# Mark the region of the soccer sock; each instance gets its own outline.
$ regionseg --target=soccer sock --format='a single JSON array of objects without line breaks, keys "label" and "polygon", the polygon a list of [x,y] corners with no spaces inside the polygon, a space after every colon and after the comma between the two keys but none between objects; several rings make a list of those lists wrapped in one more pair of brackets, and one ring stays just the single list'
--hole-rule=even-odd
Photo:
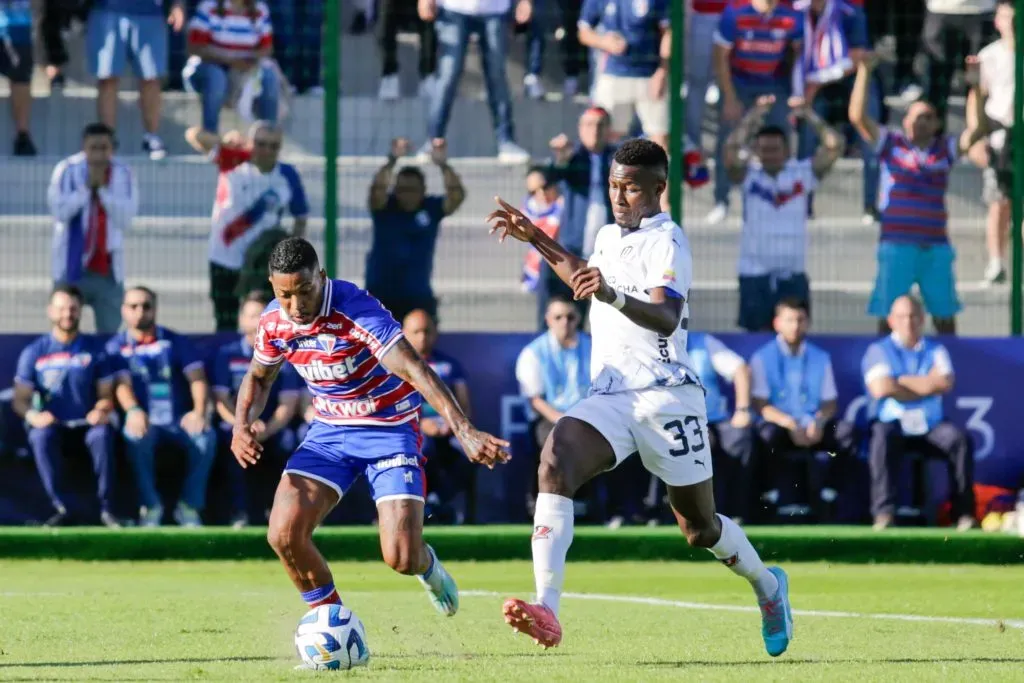
[{"label": "soccer sock", "polygon": [[574,504],[571,498],[549,493],[539,493],[536,499],[532,543],[532,551],[536,586],[537,600],[550,609],[557,615],[559,611],[559,601],[563,586],[566,556],[573,539],[574,517]]},{"label": "soccer sock", "polygon": [[435,591],[440,591],[443,586],[443,567],[436,555],[431,546],[424,544],[430,558],[430,562],[428,567],[418,578]]},{"label": "soccer sock", "polygon": [[774,597],[778,589],[778,580],[766,567],[741,528],[729,518],[718,513],[722,528],[721,536],[716,545],[709,549],[717,559],[734,572],[750,581],[759,600],[764,601]]},{"label": "soccer sock", "polygon": [[333,604],[342,604],[342,600],[336,590],[333,581],[323,586],[307,591],[301,593],[301,597],[311,609],[324,605]]}]

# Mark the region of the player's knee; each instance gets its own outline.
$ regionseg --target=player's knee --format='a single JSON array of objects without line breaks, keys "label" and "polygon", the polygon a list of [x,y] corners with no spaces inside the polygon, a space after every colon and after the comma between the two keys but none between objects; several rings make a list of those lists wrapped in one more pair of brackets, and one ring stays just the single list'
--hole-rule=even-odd
[{"label": "player's knee", "polygon": [[570,468],[566,466],[568,450],[570,446],[563,430],[557,426],[542,450],[538,470],[538,483],[540,491],[570,497],[574,494],[579,485],[576,481]]},{"label": "player's knee", "polygon": [[286,558],[293,555],[295,549],[301,547],[306,541],[310,534],[306,524],[302,520],[301,512],[297,510],[292,510],[272,515],[268,525],[267,538],[269,544],[279,557]]}]

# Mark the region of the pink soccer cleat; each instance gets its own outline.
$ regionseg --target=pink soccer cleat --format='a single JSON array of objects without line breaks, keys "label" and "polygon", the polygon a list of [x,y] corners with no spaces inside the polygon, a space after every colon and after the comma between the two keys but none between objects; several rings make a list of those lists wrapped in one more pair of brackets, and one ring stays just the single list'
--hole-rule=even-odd
[{"label": "pink soccer cleat", "polygon": [[535,643],[546,649],[558,646],[562,638],[562,629],[555,614],[546,605],[528,603],[522,600],[510,598],[503,604],[503,613],[505,621],[518,633],[524,633],[533,639]]}]

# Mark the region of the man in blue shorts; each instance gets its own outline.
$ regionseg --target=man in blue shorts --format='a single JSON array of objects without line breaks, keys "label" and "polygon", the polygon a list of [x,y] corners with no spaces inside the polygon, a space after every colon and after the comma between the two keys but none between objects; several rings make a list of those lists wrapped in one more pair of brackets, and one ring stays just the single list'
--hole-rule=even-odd
[{"label": "man in blue shorts", "polygon": [[277,244],[269,259],[270,280],[276,298],[263,313],[256,335],[252,364],[238,392],[231,450],[242,467],[257,464],[261,455],[258,418],[285,358],[296,369],[312,395],[316,417],[305,438],[285,466],[270,515],[268,540],[309,607],[341,602],[330,569],[312,541],[312,533],[360,475],[366,474],[377,507],[383,560],[398,573],[418,576],[438,611],[451,617],[458,609],[458,589],[432,549],[422,539],[425,482],[420,451],[422,436],[417,422],[423,397],[452,428],[470,460],[490,467],[508,460],[508,443],[474,428],[446,386],[406,341],[396,320],[373,297],[350,282],[329,279],[320,267],[314,248],[305,239],[292,237]]}]

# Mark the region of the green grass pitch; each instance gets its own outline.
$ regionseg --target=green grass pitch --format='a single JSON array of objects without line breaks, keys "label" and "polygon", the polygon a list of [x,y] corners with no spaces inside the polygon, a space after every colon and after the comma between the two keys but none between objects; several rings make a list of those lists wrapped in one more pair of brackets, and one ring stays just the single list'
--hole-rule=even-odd
[{"label": "green grass pitch", "polygon": [[[795,638],[788,653],[773,661],[763,651],[756,612],[708,607],[754,606],[748,584],[710,559],[702,562],[570,562],[566,589],[582,596],[565,598],[562,611],[565,640],[560,648],[544,652],[522,636],[514,636],[500,617],[500,600],[505,595],[529,596],[533,589],[530,563],[520,560],[448,563],[464,594],[459,615],[447,620],[434,612],[415,579],[395,575],[380,562],[333,562],[333,571],[345,602],[365,623],[372,655],[370,667],[347,673],[296,672],[291,633],[305,609],[277,563],[269,560],[215,561],[152,561],[0,560],[0,681],[282,681],[342,678],[379,681],[808,681],[1024,681],[1024,566],[788,563],[796,615]],[[613,601],[607,595],[652,598],[646,602]],[[880,614],[922,617],[918,620],[878,618]]]}]

